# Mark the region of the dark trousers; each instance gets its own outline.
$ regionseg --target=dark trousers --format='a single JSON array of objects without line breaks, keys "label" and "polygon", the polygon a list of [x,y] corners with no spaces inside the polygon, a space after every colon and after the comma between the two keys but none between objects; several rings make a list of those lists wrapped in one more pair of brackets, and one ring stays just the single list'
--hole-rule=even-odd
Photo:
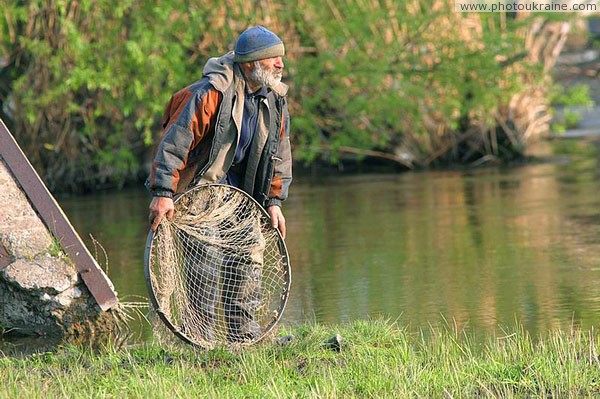
[{"label": "dark trousers", "polygon": [[[226,328],[226,337],[229,342],[239,342],[253,340],[261,334],[261,328],[256,319],[256,313],[261,304],[262,288],[263,255],[265,244],[257,225],[247,231],[243,236],[230,246],[210,243],[211,239],[219,243],[219,231],[206,231],[207,242],[200,243],[196,240],[188,238],[183,240],[185,257],[184,261],[186,290],[188,301],[188,309],[184,312],[184,325],[190,326],[188,334],[197,334],[200,338],[211,342],[215,341],[215,333],[223,328],[217,326],[220,301]],[[182,238],[188,234],[182,232]]]}]

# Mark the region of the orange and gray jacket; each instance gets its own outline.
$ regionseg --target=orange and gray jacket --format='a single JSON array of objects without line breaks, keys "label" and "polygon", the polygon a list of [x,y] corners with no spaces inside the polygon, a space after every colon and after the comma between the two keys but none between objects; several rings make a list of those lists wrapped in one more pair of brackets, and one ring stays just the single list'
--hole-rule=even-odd
[{"label": "orange and gray jacket", "polygon": [[[233,51],[219,58],[211,58],[204,67],[203,78],[173,95],[166,109],[163,124],[163,134],[157,148],[148,183],[150,189],[155,196],[168,196],[172,193],[178,194],[198,184],[221,182],[232,164],[240,134],[246,88],[246,84],[237,64],[233,64]],[[240,187],[265,207],[279,205],[286,199],[292,178],[292,165],[289,135],[289,117],[286,100],[287,86],[281,82],[260,102],[256,134],[248,151],[246,168]]]}]

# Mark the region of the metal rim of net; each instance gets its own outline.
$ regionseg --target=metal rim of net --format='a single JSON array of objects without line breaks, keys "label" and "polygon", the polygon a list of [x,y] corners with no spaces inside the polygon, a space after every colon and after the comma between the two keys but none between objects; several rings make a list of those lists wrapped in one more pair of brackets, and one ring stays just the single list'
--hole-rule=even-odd
[{"label": "metal rim of net", "polygon": [[162,222],[156,232],[150,230],[147,237],[145,252],[145,265],[144,269],[147,288],[151,304],[159,318],[172,333],[184,342],[208,349],[219,345],[232,346],[248,346],[259,342],[268,336],[280,319],[287,303],[291,282],[291,266],[289,260],[289,256],[285,242],[279,230],[270,226],[270,217],[264,208],[253,198],[241,189],[227,185],[210,183],[197,186],[183,193],[174,200],[176,215],[178,211],[178,206],[184,198],[187,198],[201,190],[225,190],[242,196],[245,201],[256,209],[261,218],[260,229],[266,228],[275,232],[276,248],[280,252],[279,265],[283,280],[280,292],[270,294],[279,297],[278,306],[273,315],[265,325],[261,327],[260,333],[248,340],[240,342],[227,342],[224,338],[213,342],[195,339],[185,332],[164,310],[161,306],[161,300],[156,293],[157,289],[156,285],[157,279],[153,270],[153,256],[154,244],[158,235],[161,231]]}]

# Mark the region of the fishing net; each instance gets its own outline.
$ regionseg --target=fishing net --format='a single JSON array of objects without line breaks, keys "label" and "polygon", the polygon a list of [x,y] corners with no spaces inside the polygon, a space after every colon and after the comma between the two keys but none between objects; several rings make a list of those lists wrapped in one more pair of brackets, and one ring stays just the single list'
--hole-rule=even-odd
[{"label": "fishing net", "polygon": [[151,302],[162,321],[182,340],[207,348],[219,345],[243,345],[255,343],[268,334],[279,320],[286,303],[290,284],[290,267],[286,248],[279,231],[271,226],[270,217],[256,201],[242,191],[227,185],[212,184],[199,186],[188,191],[175,200],[175,217],[170,221],[164,218],[156,232],[150,232],[146,248],[146,276]]}]

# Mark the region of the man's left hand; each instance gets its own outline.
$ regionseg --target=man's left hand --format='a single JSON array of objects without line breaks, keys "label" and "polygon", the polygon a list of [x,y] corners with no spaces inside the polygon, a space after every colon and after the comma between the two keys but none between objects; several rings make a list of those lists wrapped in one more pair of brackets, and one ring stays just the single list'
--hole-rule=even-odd
[{"label": "man's left hand", "polygon": [[285,219],[282,212],[280,207],[276,205],[272,205],[266,209],[271,219],[271,223],[274,228],[278,228],[283,238],[285,239],[286,233],[286,228]]}]

